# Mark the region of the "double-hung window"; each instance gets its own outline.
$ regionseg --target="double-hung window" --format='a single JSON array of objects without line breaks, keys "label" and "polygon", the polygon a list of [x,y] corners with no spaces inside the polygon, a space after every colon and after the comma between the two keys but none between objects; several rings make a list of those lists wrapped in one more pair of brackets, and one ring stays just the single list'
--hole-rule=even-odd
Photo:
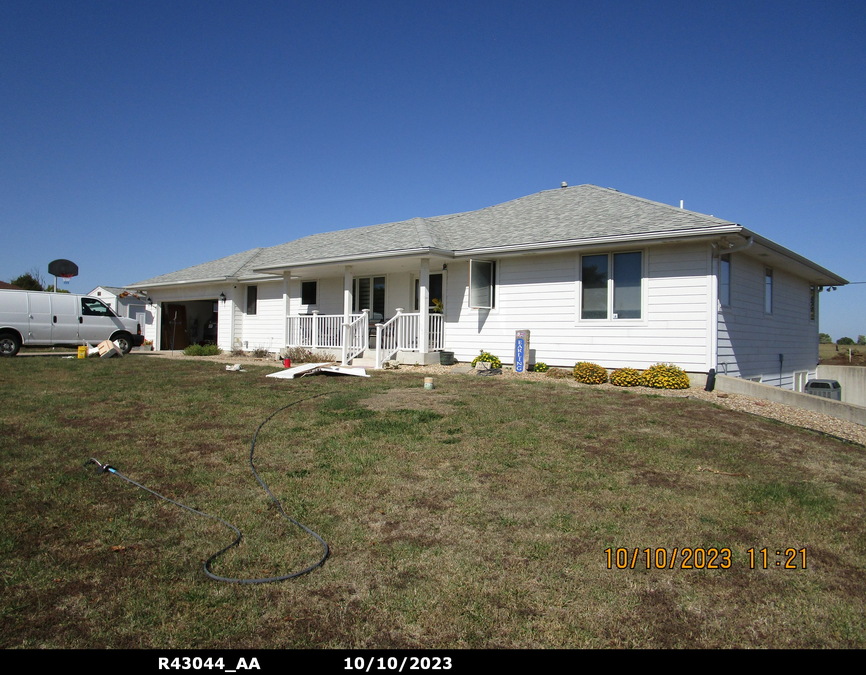
[{"label": "double-hung window", "polygon": [[257,286],[247,286],[247,292],[246,315],[257,315]]},{"label": "double-hung window", "polygon": [[639,252],[632,252],[589,255],[581,256],[581,320],[642,319],[642,298],[643,254]]},{"label": "double-hung window", "polygon": [[301,305],[308,306],[317,305],[317,281],[301,281]]},{"label": "double-hung window", "polygon": [[731,299],[731,254],[722,254],[719,258],[719,285],[718,289],[719,297],[719,301],[722,306],[729,306]]},{"label": "double-hung window", "polygon": [[773,310],[773,270],[770,268],[765,268],[765,313],[772,314]]},{"label": "double-hung window", "polygon": [[491,309],[495,307],[495,281],[496,265],[494,261],[470,259],[469,307],[473,309]]}]

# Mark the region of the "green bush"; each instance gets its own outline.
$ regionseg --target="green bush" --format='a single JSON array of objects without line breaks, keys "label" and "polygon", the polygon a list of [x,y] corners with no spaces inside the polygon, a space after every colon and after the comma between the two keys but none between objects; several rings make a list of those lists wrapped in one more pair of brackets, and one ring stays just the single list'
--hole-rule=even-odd
[{"label": "green bush", "polygon": [[210,356],[222,354],[222,350],[217,345],[213,344],[201,345],[193,344],[186,347],[183,353],[190,356]]},{"label": "green bush", "polygon": [[685,389],[689,387],[689,379],[686,373],[682,369],[675,365],[671,364],[660,363],[652,366],[641,375],[640,382],[641,386],[666,389]]},{"label": "green bush", "polygon": [[549,371],[549,366],[542,362],[537,362],[532,368],[533,372],[537,372],[542,373]]},{"label": "green bush", "polygon": [[620,368],[613,371],[610,375],[610,383],[616,386],[625,387],[630,387],[639,386],[641,383],[641,372],[632,368]]},{"label": "green bush", "polygon": [[471,366],[475,367],[479,361],[484,362],[488,362],[491,369],[497,369],[501,368],[502,364],[500,359],[494,355],[488,352],[482,350],[479,356],[475,357],[472,362]]},{"label": "green bush", "polygon": [[573,372],[574,378],[579,382],[586,384],[603,384],[607,382],[608,378],[607,370],[599,365],[589,362],[578,362],[575,366]]}]

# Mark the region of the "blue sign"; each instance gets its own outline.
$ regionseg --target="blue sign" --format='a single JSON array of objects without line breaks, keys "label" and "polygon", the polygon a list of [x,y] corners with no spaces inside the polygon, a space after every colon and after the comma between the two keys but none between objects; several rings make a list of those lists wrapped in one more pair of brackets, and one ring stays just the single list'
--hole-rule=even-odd
[{"label": "blue sign", "polygon": [[516,373],[523,373],[525,370],[525,340],[522,336],[516,339],[515,350],[515,364],[514,368]]}]

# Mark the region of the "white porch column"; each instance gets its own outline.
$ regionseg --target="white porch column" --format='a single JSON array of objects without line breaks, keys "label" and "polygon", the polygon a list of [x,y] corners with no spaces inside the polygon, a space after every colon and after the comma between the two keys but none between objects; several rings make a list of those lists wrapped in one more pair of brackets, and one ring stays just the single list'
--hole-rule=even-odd
[{"label": "white porch column", "polygon": [[344,273],[344,306],[343,310],[344,318],[344,323],[350,323],[353,305],[352,287],[353,273],[353,266],[346,265]]},{"label": "white porch column", "polygon": [[348,365],[349,338],[352,308],[353,304],[352,287],[353,270],[352,266],[346,265],[344,272],[344,299],[343,324],[340,332],[342,345],[341,356],[341,362],[343,366]]},{"label": "white porch column", "polygon": [[283,333],[283,346],[288,348],[289,340],[288,318],[290,313],[290,298],[289,291],[291,274],[288,270],[283,273],[283,290],[284,310]]},{"label": "white porch column", "polygon": [[419,299],[419,309],[420,313],[418,342],[420,353],[425,354],[429,352],[429,278],[430,262],[429,258],[422,258],[420,262]]}]

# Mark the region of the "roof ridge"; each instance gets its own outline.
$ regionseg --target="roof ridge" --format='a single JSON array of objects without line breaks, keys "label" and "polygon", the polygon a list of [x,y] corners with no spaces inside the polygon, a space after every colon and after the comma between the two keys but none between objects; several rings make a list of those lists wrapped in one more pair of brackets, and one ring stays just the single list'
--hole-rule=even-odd
[{"label": "roof ridge", "polygon": [[234,277],[238,276],[239,272],[264,250],[264,247],[257,247],[248,251],[246,251],[252,254],[242,262],[234,271],[231,275],[225,275],[230,277]]},{"label": "roof ridge", "polygon": [[678,213],[687,213],[699,216],[705,219],[738,225],[740,224],[733,221],[700,212],[698,212],[634,195],[611,188],[605,188],[600,186],[589,184],[585,186],[596,190],[615,194],[636,201],[666,208]]}]

